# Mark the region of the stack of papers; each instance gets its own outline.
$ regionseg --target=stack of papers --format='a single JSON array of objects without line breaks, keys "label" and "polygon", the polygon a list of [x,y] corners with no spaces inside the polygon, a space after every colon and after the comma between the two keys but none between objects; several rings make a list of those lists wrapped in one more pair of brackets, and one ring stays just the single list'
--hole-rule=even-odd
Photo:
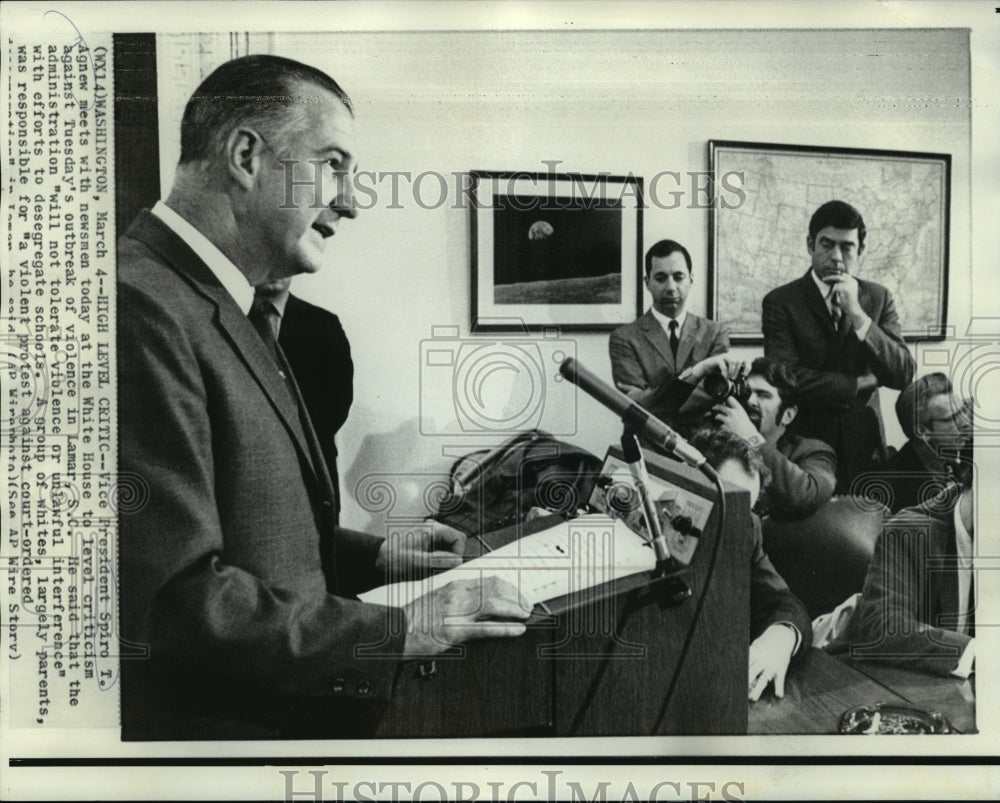
[{"label": "stack of papers", "polygon": [[496,575],[516,586],[527,601],[533,606],[555,598],[585,590],[622,577],[654,569],[656,561],[652,548],[643,538],[620,521],[601,514],[592,514],[562,522],[548,529],[524,537],[455,568],[418,581],[391,584],[377,588],[360,595],[361,601],[389,606],[400,607],[455,580],[475,580]]}]

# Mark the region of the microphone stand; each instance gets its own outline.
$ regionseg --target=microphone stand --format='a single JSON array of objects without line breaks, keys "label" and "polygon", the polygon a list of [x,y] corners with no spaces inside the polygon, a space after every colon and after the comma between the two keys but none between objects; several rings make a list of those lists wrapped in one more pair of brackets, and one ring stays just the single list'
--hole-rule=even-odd
[{"label": "microphone stand", "polygon": [[642,506],[643,514],[656,558],[656,565],[652,574],[655,582],[664,584],[664,602],[673,605],[679,604],[691,596],[692,592],[685,578],[686,569],[670,555],[657,510],[648,490],[649,478],[647,466],[635,432],[626,424],[621,439],[621,446]]}]

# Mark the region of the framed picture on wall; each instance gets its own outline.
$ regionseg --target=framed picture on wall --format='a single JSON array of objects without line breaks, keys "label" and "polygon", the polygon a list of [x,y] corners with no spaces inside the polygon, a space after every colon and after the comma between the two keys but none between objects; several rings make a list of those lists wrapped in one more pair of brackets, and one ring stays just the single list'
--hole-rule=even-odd
[{"label": "framed picture on wall", "polygon": [[473,171],[471,193],[475,201],[472,210],[472,332],[537,331],[552,328],[568,331],[609,331],[641,315],[642,179],[631,176]]},{"label": "framed picture on wall", "polygon": [[787,145],[710,140],[708,157],[713,174],[742,185],[742,199],[712,208],[710,227],[710,270],[708,290],[710,317],[727,323],[733,343],[762,344],[761,303],[765,293],[804,274],[811,264],[806,243],[810,216],[821,204],[836,199],[852,204],[862,214],[868,231],[857,277],[880,283],[892,292],[904,334],[909,341],[943,338],[946,326],[949,252],[950,155],[896,151]]}]

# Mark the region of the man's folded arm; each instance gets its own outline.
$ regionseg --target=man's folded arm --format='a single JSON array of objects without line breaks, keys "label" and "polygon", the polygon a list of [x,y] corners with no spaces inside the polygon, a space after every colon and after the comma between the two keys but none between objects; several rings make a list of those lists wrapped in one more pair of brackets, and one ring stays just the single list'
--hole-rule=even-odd
[{"label": "man's folded arm", "polygon": [[890,293],[878,321],[873,321],[863,342],[871,357],[871,369],[877,380],[879,385],[894,389],[901,390],[911,383],[915,372],[915,361],[902,335],[893,299]]},{"label": "man's folded arm", "polygon": [[845,407],[854,401],[858,393],[858,377],[846,373],[816,370],[802,366],[789,314],[781,302],[770,296],[765,296],[762,307],[762,326],[764,338],[764,354],[767,359],[787,365],[792,371],[798,384],[798,390],[803,400],[833,406]]}]

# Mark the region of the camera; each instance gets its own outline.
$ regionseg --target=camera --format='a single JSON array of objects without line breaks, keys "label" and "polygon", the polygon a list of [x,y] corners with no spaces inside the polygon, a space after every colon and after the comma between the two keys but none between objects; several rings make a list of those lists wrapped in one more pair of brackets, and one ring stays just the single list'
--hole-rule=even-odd
[{"label": "camera", "polygon": [[731,380],[722,373],[716,373],[710,374],[703,379],[702,388],[717,404],[732,396],[746,409],[751,393],[747,380],[742,367],[736,377]]}]

